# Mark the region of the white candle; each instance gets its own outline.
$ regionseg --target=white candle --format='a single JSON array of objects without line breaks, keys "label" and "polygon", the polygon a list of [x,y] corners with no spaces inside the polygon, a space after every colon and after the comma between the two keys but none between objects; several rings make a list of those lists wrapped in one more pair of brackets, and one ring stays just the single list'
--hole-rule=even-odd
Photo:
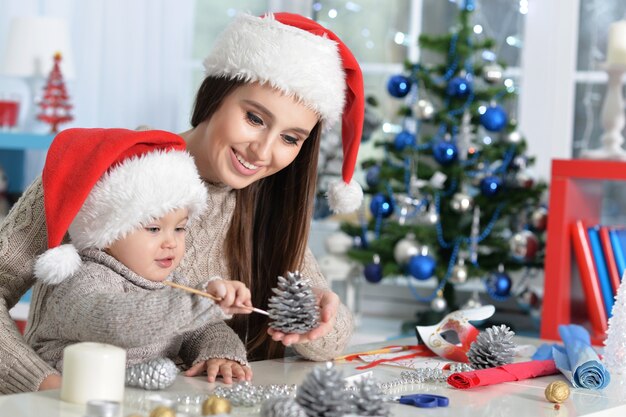
[{"label": "white candle", "polygon": [[607,63],[610,64],[626,65],[626,20],[621,20],[611,24],[609,28],[607,54]]},{"label": "white candle", "polygon": [[125,381],[126,353],[124,349],[106,344],[87,342],[83,342],[68,346],[64,349],[61,393],[60,398],[64,401],[81,404],[85,404],[90,400],[106,400],[122,402],[123,398]]}]

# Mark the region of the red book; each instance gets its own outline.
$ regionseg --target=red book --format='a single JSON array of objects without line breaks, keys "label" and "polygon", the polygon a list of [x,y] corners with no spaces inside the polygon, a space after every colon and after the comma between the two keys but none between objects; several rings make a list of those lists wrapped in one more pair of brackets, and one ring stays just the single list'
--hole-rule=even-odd
[{"label": "red book", "polygon": [[613,295],[616,295],[620,284],[620,274],[619,274],[615,256],[614,255],[612,244],[610,239],[609,228],[606,226],[601,226],[599,230],[599,234],[602,247],[607,266],[609,276],[613,292]]},{"label": "red book", "polygon": [[571,228],[572,242],[585,296],[589,318],[595,335],[604,335],[608,327],[608,320],[600,288],[599,281],[596,271],[590,244],[588,238],[587,229],[582,221],[579,220],[571,223]]}]

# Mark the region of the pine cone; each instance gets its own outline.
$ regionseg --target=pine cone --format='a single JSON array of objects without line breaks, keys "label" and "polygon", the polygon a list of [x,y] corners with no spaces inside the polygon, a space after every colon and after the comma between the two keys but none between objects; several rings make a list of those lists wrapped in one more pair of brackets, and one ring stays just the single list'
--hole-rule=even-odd
[{"label": "pine cone", "polygon": [[469,362],[474,368],[479,369],[494,367],[510,363],[513,361],[515,344],[513,343],[512,339],[515,334],[505,325],[493,326],[480,333],[476,339],[471,345],[467,355]]},{"label": "pine cone", "polygon": [[125,382],[127,386],[141,388],[147,390],[156,390],[163,389],[170,386],[174,381],[179,370],[172,360],[165,358],[158,358],[131,366],[126,369],[126,375]]},{"label": "pine cone", "polygon": [[285,397],[279,397],[275,398],[270,398],[263,402],[260,411],[261,417],[305,417],[307,416],[304,410],[293,398]]},{"label": "pine cone", "polygon": [[352,393],[351,404],[352,402],[353,408],[352,413],[361,416],[373,416],[388,417],[390,414],[390,409],[389,404],[385,402],[385,395],[378,385],[375,379],[366,377],[355,383],[355,389]]},{"label": "pine cone", "polygon": [[344,381],[341,372],[334,368],[330,362],[323,367],[317,367],[305,377],[304,381],[298,388],[296,396],[296,402],[301,406],[308,417],[340,417],[351,412],[351,406],[349,400],[350,394],[346,390]]},{"label": "pine cone", "polygon": [[279,331],[286,333],[294,333],[303,334],[318,326],[320,314],[316,298],[307,280],[303,278],[297,270],[295,273],[288,272],[287,279],[279,275],[277,287],[271,290],[276,294],[269,298],[268,311],[270,319],[270,327]]}]

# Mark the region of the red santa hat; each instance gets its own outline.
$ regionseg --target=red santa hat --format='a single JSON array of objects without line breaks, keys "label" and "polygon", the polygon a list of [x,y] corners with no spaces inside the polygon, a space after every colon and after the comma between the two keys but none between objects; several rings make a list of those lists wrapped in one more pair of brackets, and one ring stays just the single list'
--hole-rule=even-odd
[{"label": "red santa hat", "polygon": [[222,77],[270,85],[287,95],[297,98],[300,102],[317,112],[326,125],[331,126],[341,118],[342,124],[342,146],[343,150],[342,181],[331,185],[327,195],[331,208],[336,212],[351,212],[359,207],[363,198],[362,189],[353,177],[362,132],[364,115],[364,97],[362,73],[356,59],[345,45],[334,33],[312,20],[296,14],[276,13],[260,17],[240,15],[231,23],[217,40],[212,53],[203,61],[207,76]]},{"label": "red santa hat", "polygon": [[[48,250],[37,258],[34,271],[36,277],[50,284],[57,284],[75,273],[82,263],[78,251],[89,248],[104,249],[129,233],[178,208],[188,208],[190,221],[196,218],[205,210],[207,191],[197,171],[193,159],[185,150],[185,143],[180,136],[164,131],[136,131],[121,129],[68,129],[58,134],[49,148],[42,176],[48,243]],[[67,232],[72,243],[61,245]]]}]

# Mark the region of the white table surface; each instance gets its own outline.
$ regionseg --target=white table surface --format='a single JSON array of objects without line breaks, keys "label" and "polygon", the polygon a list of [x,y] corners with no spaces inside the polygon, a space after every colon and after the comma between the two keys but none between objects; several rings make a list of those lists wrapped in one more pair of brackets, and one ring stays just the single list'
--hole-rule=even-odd
[{"label": "white table surface", "polygon": [[[561,374],[465,390],[458,390],[444,383],[427,383],[398,387],[389,394],[433,393],[450,397],[450,406],[445,408],[423,409],[392,403],[393,416],[473,416],[537,417],[542,416],[558,417],[581,416],[624,416],[626,412],[626,382],[614,375],[609,386],[601,391],[572,388],[570,398],[556,411],[553,404],[545,400],[544,389],[551,381],[564,380]],[[85,417],[85,406],[70,404],[59,400],[59,390],[0,396],[0,417]],[[216,384],[210,384],[200,377],[189,378],[180,376],[168,390],[154,392],[126,388],[125,403],[121,416],[128,416],[132,411],[147,417],[150,410],[150,398],[156,394],[174,399],[199,399],[209,394]],[[287,358],[251,363],[254,374],[253,383],[258,385],[275,384],[298,384],[318,364],[295,358]],[[373,367],[374,376],[382,383],[397,378],[403,368],[388,366]],[[354,369],[362,363],[340,362],[335,365],[343,371],[344,377],[364,372]],[[258,415],[258,408],[235,407],[232,416],[245,416]],[[348,350],[353,352],[387,345],[391,342],[354,346]],[[517,338],[519,344],[541,344],[537,339]],[[400,339],[392,344],[414,344],[416,339]],[[186,408],[189,416],[198,415],[192,412],[199,407],[192,405]]]}]

